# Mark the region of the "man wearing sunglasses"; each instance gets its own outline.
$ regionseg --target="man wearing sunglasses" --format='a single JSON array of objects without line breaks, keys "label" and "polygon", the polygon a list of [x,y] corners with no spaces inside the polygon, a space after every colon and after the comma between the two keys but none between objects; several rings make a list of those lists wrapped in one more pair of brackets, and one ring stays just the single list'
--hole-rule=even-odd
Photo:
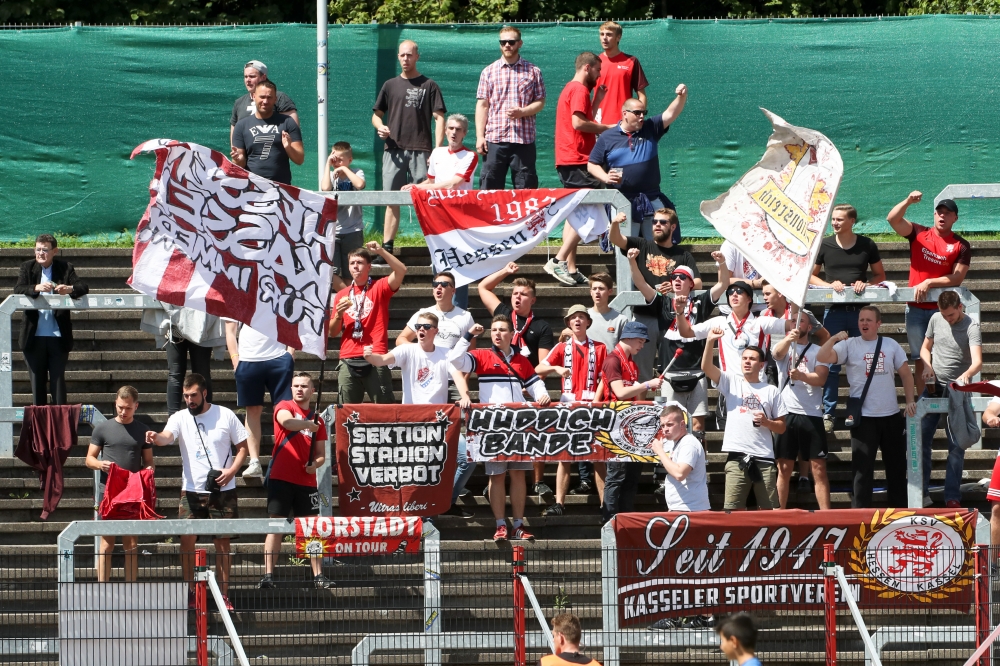
[{"label": "man wearing sunglasses", "polygon": [[[686,103],[688,91],[684,83],[677,85],[675,98],[663,113],[650,116],[644,103],[634,98],[626,100],[622,107],[623,117],[617,125],[599,135],[589,158],[588,169],[593,176],[609,187],[617,189],[632,202],[632,235],[649,239],[653,237],[652,216],[654,211],[665,208],[674,210],[675,206],[661,190],[661,177],[659,165],[658,144],[682,111]],[[678,228],[674,242],[679,242],[680,236]]]},{"label": "man wearing sunglasses", "polygon": [[480,189],[491,190],[506,189],[507,173],[510,169],[514,189],[538,188],[538,179],[536,169],[536,115],[544,108],[546,93],[541,69],[520,57],[521,33],[516,27],[504,26],[499,35],[501,58],[488,66],[482,71],[477,91],[476,122],[476,151],[485,158],[480,174]]},{"label": "man wearing sunglasses", "polygon": [[[668,278],[681,266],[689,268],[692,279],[692,290],[702,289],[702,282],[695,259],[690,253],[673,244],[673,235],[677,228],[677,215],[671,208],[661,208],[655,212],[652,221],[652,239],[622,235],[621,224],[626,217],[621,213],[610,226],[609,240],[625,255],[632,249],[637,249],[636,261],[644,282],[664,295],[673,293],[673,282]],[[659,321],[661,308],[655,305],[635,306],[633,311],[636,321],[642,322],[648,329],[653,340],[657,340],[661,331]],[[636,362],[640,370],[640,380],[645,381],[654,377],[657,345],[651,344],[645,346],[637,357]],[[661,359],[661,363],[667,363],[670,359]]]},{"label": "man wearing sunglasses", "polygon": [[[463,336],[472,329],[475,324],[471,314],[467,310],[454,306],[453,299],[456,290],[454,277],[452,273],[445,271],[436,274],[431,283],[434,306],[422,308],[412,315],[407,324],[396,339],[396,346],[411,343],[417,339],[416,324],[421,316],[428,313],[434,314],[438,322],[435,344],[447,349],[454,349]],[[473,339],[473,349],[475,344],[475,339]]]}]

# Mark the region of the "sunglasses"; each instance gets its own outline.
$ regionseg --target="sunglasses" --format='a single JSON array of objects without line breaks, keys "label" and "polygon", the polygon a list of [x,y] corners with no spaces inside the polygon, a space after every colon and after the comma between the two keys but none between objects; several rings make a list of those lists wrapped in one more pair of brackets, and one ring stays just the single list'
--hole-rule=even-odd
[{"label": "sunglasses", "polygon": [[449,281],[432,281],[432,288],[438,288],[436,287],[446,288],[450,288],[454,285]]},{"label": "sunglasses", "polygon": [[512,40],[508,40],[500,39],[499,41],[500,45],[505,46],[511,46],[516,45],[519,40],[516,39]]},{"label": "sunglasses", "polygon": [[672,281],[678,279],[689,279],[689,276],[685,274],[681,273],[673,273],[668,276],[668,279]]},{"label": "sunglasses", "polygon": [[434,325],[429,323],[416,323],[414,326],[416,330],[429,330],[435,327]]},{"label": "sunglasses", "polygon": [[648,111],[644,110],[638,110],[626,109],[625,112],[630,113],[638,117],[644,117]]},{"label": "sunglasses", "polygon": [[655,218],[651,221],[653,226],[670,226],[671,222],[664,219]]}]

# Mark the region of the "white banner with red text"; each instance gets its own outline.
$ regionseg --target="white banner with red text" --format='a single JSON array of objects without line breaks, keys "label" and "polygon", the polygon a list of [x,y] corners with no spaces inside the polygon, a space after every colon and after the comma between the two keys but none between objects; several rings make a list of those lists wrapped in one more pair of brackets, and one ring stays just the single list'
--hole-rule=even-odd
[{"label": "white banner with red text", "polygon": [[429,249],[435,270],[453,272],[458,287],[490,275],[529,251],[545,239],[556,225],[564,220],[574,228],[584,243],[591,242],[609,229],[609,221],[604,204],[581,204],[589,189],[486,190],[435,190],[413,189],[411,193],[416,214]]}]

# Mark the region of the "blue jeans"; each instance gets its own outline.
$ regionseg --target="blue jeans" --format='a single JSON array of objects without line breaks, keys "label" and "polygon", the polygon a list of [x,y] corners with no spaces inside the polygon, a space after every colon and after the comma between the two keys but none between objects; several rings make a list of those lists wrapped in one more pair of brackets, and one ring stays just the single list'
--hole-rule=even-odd
[{"label": "blue jeans", "polygon": [[471,478],[475,470],[476,463],[468,460],[466,437],[460,434],[457,457],[457,463],[453,490],[452,499],[452,504],[454,504],[460,493]]},{"label": "blue jeans", "polygon": [[[948,436],[948,453],[944,491],[944,501],[961,501],[961,487],[963,472],[965,451]],[[927,496],[931,473],[933,437],[942,413],[932,413],[924,416],[921,425],[923,448],[923,493]],[[926,390],[920,395],[924,398],[928,395]]]},{"label": "blue jeans", "polygon": [[[843,307],[831,306],[826,313],[823,323],[824,327],[832,336],[844,330],[852,337],[860,336],[858,325],[858,312],[853,305],[850,310]],[[823,410],[825,415],[832,415],[837,405],[841,365],[831,365],[828,378],[823,390]]]}]

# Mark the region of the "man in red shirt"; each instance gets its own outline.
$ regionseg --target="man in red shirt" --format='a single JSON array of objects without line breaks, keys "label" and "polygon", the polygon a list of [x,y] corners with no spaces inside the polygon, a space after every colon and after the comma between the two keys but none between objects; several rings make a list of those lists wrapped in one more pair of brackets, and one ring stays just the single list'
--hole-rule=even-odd
[{"label": "man in red shirt", "polygon": [[603,100],[594,103],[598,107],[594,115],[596,122],[614,125],[622,120],[622,108],[626,100],[634,98],[639,100],[643,108],[647,108],[647,98],[644,90],[649,85],[638,59],[621,51],[618,47],[622,37],[622,26],[615,22],[609,21],[602,24],[598,30],[603,52],[600,57],[602,64],[602,73],[598,83],[598,89],[605,88]]},{"label": "man in red shirt", "polygon": [[[592,102],[600,102],[599,97],[592,100],[592,93],[601,74],[601,60],[593,52],[583,52],[576,58],[574,79],[567,83],[560,95],[557,106],[555,128],[555,156],[556,168],[563,188],[601,188],[601,184],[588,170],[587,164],[598,134],[614,126],[594,122]],[[544,267],[545,271],[567,286],[588,285],[588,279],[577,271],[575,262],[576,250],[580,238],[571,225],[565,224],[563,231],[563,244],[554,259],[550,259]]]},{"label": "man in red shirt", "polygon": [[[619,343],[608,355],[602,368],[602,381],[607,388],[604,392],[605,400],[632,401],[644,399],[648,390],[656,391],[661,387],[662,379],[658,377],[640,383],[638,370],[634,358],[649,340],[647,327],[642,322],[630,321],[623,326]],[[610,462],[607,466],[602,514],[605,523],[618,513],[633,511],[636,492],[642,469],[642,463],[624,462]]]},{"label": "man in red shirt", "polygon": [[907,221],[904,216],[909,206],[922,201],[922,192],[914,191],[888,213],[887,219],[895,232],[909,241],[911,261],[908,285],[914,289],[915,302],[907,303],[905,318],[911,359],[915,359],[916,394],[920,395],[924,388],[923,372],[924,366],[919,354],[931,316],[939,310],[935,301],[926,302],[928,291],[933,288],[959,287],[967,275],[971,259],[971,245],[951,230],[958,218],[958,208],[954,200],[946,199],[939,202],[935,208],[934,225],[929,228]]},{"label": "man in red shirt", "polygon": [[[588,329],[593,323],[587,307],[578,304],[571,307],[563,319],[572,334],[572,338],[557,344],[548,355],[536,368],[538,375],[544,377],[554,371],[561,379],[562,389],[560,401],[565,403],[582,402],[592,402],[603,392],[600,376],[607,354],[605,343],[592,340],[588,337]],[[559,461],[556,480],[556,503],[544,510],[542,516],[564,515],[566,494],[569,490],[571,463]],[[603,494],[606,466],[602,463],[594,463],[599,494]]]},{"label": "man in red shirt", "polygon": [[[343,332],[340,350],[340,362],[338,372],[338,404],[354,404],[363,402],[365,392],[374,403],[394,403],[391,370],[387,367],[376,368],[364,360],[364,347],[371,345],[375,354],[388,353],[389,301],[399,290],[408,268],[389,251],[372,241],[348,254],[348,268],[353,282],[335,295],[335,310],[329,324],[329,337],[335,337]],[[389,276],[376,279],[369,277],[374,256],[381,256],[391,269]]]},{"label": "man in red shirt", "polygon": [[[274,435],[275,445],[265,480],[268,494],[267,507],[270,518],[290,519],[318,515],[320,500],[317,488],[316,471],[325,461],[327,430],[323,420],[317,418],[311,404],[314,388],[311,376],[304,372],[297,372],[292,381],[292,399],[280,402],[274,406]],[[265,536],[265,574],[257,587],[263,589],[274,588],[273,573],[280,552],[282,535],[276,533]],[[315,588],[323,589],[334,587],[334,583],[322,574],[322,557],[310,558]]]}]

